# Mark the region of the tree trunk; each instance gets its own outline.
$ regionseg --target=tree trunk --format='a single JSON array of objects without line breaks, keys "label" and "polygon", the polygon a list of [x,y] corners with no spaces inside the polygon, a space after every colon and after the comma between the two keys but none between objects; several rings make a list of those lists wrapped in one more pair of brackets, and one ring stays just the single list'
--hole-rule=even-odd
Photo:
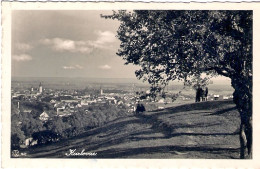
[{"label": "tree trunk", "polygon": [[244,132],[244,128],[245,126],[241,124],[240,127],[240,131],[239,135],[240,139],[240,158],[243,159],[245,158],[245,151],[246,137]]},{"label": "tree trunk", "polygon": [[[252,158],[252,124],[251,126],[250,121],[246,120],[242,118],[241,117],[240,132],[240,157],[241,159],[248,158]],[[241,121],[244,120],[244,122]]]},{"label": "tree trunk", "polygon": [[240,114],[241,123],[240,126],[240,133],[239,131],[240,137],[240,158],[242,159],[247,158],[252,158],[252,85],[251,81],[247,79],[241,81],[241,77],[236,79],[232,79],[232,86],[233,86],[235,90],[233,94],[234,98],[233,99],[235,103]]}]

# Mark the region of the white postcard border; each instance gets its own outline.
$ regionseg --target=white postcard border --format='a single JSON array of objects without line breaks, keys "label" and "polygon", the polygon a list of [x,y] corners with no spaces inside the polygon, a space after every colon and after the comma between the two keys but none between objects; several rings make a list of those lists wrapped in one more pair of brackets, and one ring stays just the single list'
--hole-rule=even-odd
[{"label": "white postcard border", "polygon": [[[2,37],[2,108],[2,167],[7,168],[56,168],[112,168],[116,167],[121,168],[144,168],[216,168],[260,168],[260,139],[259,135],[260,131],[260,115],[258,112],[260,108],[259,102],[260,98],[260,90],[258,85],[260,81],[260,71],[259,67],[260,59],[259,55],[260,53],[260,3],[158,3],[150,2],[152,3],[116,2],[41,2],[2,2],[2,26],[3,30]],[[224,160],[184,159],[117,159],[51,159],[43,158],[27,159],[29,158],[21,159],[10,158],[10,143],[11,103],[11,48],[11,11],[14,10],[118,10],[121,9],[127,9],[131,10],[136,9],[174,9],[181,10],[185,9],[208,10],[253,10],[253,57],[253,112],[253,160],[234,160],[230,159]]]}]

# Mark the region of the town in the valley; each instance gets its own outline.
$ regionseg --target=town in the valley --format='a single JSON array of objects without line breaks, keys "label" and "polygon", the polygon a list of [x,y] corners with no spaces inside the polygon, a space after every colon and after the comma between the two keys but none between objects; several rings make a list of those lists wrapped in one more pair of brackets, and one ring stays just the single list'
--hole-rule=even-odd
[{"label": "town in the valley", "polygon": [[[114,87],[106,87],[106,85],[99,84],[89,85],[82,89],[73,89],[69,88],[65,89],[56,89],[48,88],[44,86],[45,83],[39,82],[37,86],[23,86],[19,83],[12,87],[11,91],[12,105],[12,124],[20,127],[22,132],[16,131],[12,132],[12,139],[14,147],[24,148],[40,144],[44,144],[55,141],[58,141],[62,138],[68,138],[79,134],[90,128],[98,126],[112,119],[127,115],[134,115],[138,104],[142,104],[146,111],[150,111],[164,108],[180,104],[192,103],[195,102],[195,91],[191,88],[185,89],[167,88],[166,97],[156,97],[154,100],[150,95],[149,86],[141,86],[137,84],[114,85]],[[232,99],[232,91],[221,93],[219,94],[216,89],[215,91],[210,91],[207,100],[223,100]],[[48,138],[43,140],[44,135]],[[76,123],[75,119],[81,121]],[[31,121],[29,124],[26,119]],[[82,122],[81,126],[77,124]],[[59,124],[61,128],[57,128]]]}]

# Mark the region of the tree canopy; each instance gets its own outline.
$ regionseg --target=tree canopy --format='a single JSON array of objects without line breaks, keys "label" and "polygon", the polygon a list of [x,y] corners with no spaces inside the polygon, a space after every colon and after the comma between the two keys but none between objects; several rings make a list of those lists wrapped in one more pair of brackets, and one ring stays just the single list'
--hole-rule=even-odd
[{"label": "tree canopy", "polygon": [[126,65],[130,63],[141,66],[141,69],[136,71],[137,77],[146,80],[151,83],[167,84],[168,81],[178,79],[188,79],[196,74],[203,72],[210,73],[216,73],[227,77],[231,77],[239,75],[246,69],[250,77],[252,76],[252,11],[181,11],[177,10],[173,11],[144,10],[139,10],[131,12],[124,11],[114,12],[113,15],[105,17],[119,20],[121,22],[117,36],[121,42],[120,48],[117,53],[120,56],[126,61]]}]

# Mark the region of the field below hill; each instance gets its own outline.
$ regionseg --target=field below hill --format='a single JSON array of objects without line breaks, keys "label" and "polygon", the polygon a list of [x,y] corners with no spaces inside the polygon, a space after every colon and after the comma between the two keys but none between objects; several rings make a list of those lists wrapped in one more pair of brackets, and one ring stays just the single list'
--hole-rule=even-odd
[{"label": "field below hill", "polygon": [[[157,158],[161,159],[178,158],[211,159],[228,159],[239,158],[239,136],[238,134],[240,121],[238,112],[232,100],[226,100],[224,101],[210,101],[198,103],[190,103],[167,108],[166,109],[147,112],[137,116],[132,115],[111,121],[104,125],[90,130],[82,135],[66,140],[51,144],[32,147],[20,151],[27,154],[26,158],[116,158]],[[85,153],[95,153],[93,157]]]}]

